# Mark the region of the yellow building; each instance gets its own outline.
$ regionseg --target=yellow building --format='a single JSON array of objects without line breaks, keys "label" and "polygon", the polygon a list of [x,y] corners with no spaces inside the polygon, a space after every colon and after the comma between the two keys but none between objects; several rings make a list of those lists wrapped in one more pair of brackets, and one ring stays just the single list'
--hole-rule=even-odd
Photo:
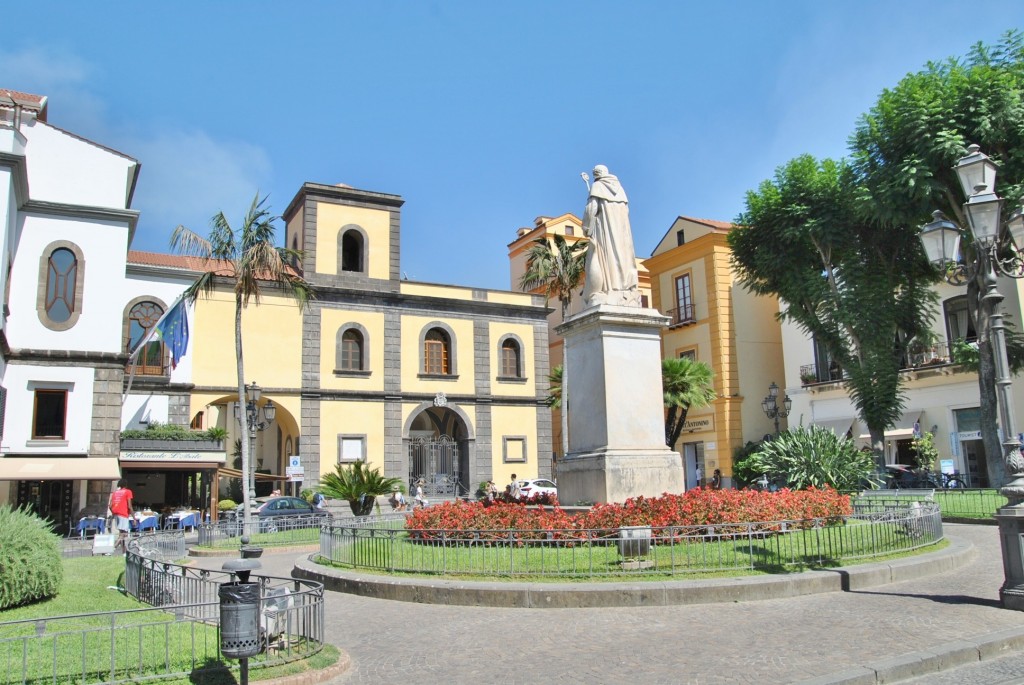
[{"label": "yellow building", "polygon": [[[424,477],[427,494],[438,496],[472,493],[482,480],[550,476],[551,414],[543,403],[548,393],[548,312],[541,297],[529,294],[405,281],[399,264],[401,196],[306,182],[285,211],[286,245],[303,252],[298,268],[316,290],[316,299],[303,311],[289,301],[269,299],[247,314],[247,323],[266,344],[246,351],[247,376],[259,379],[265,394],[284,410],[288,437],[295,436],[291,454],[300,454],[307,484],[338,464],[361,460],[409,483]],[[200,372],[222,385],[232,379],[233,363],[213,356],[233,355],[229,349],[209,352],[209,363],[197,368],[196,385],[201,387]],[[194,410],[210,399],[196,393]],[[278,444],[282,467],[288,450]],[[224,315],[211,310],[210,316],[219,319]]]},{"label": "yellow building", "polygon": [[731,483],[733,453],[749,441],[758,441],[775,428],[760,406],[771,382],[785,383],[780,328],[775,316],[778,311],[777,299],[753,295],[738,285],[730,263],[731,252],[725,238],[732,227],[730,223],[679,216],[644,263],[650,275],[652,306],[671,318],[661,338],[664,358],[688,356],[708,364],[714,372],[714,389],[719,398],[706,408],[690,410],[680,442],[672,448],[682,454],[689,487],[695,484],[695,469],[699,467],[706,480],[716,468],[721,468],[726,486]]}]

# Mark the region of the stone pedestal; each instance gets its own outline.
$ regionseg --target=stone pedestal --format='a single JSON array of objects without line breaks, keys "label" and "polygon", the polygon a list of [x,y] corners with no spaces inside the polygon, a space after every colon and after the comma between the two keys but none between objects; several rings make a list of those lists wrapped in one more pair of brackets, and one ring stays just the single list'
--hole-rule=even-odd
[{"label": "stone pedestal", "polygon": [[1004,570],[1004,582],[1000,590],[1000,599],[1005,608],[1016,610],[1024,610],[1024,547],[1021,542],[1024,538],[1024,509],[1019,505],[1004,507],[998,510],[995,516],[998,523]]},{"label": "stone pedestal", "polygon": [[568,409],[569,453],[559,465],[558,481],[559,499],[563,504],[617,502],[636,496],[658,496],[665,492],[682,493],[685,488],[681,457],[665,445],[660,332],[669,320],[655,310],[605,304],[589,308],[570,318],[556,330],[564,337],[564,361],[563,378]]}]

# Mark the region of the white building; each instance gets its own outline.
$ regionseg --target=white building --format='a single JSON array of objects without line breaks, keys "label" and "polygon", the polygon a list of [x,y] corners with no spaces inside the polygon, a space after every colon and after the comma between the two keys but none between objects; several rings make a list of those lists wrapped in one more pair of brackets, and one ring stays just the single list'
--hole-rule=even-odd
[{"label": "white building", "polygon": [[[941,283],[935,287],[939,295],[939,306],[931,327],[935,340],[913,347],[904,362],[902,371],[906,400],[901,421],[885,433],[885,454],[887,463],[913,464],[911,445],[915,430],[933,432],[941,466],[945,472],[955,470],[965,475],[969,487],[987,487],[986,458],[1002,459],[1002,455],[986,455],[980,433],[979,392],[977,374],[951,362],[950,341],[975,339],[975,332],[967,313],[966,288]],[[794,400],[788,426],[817,424],[853,438],[858,444],[869,445],[867,427],[859,418],[839,371],[824,351],[791,322],[784,322],[782,329],[786,379],[785,392]],[[1012,279],[1000,278],[998,288],[1005,297],[1003,305],[1008,320],[1019,326],[1023,320],[1021,283]],[[1024,383],[1018,382],[1012,386],[1016,425],[1022,426],[1020,410],[1024,407]]]},{"label": "white building", "polygon": [[[126,273],[128,252],[139,214],[130,208],[140,166],[137,160],[47,123],[47,98],[0,88],[0,277],[4,284],[4,304],[0,327],[0,504],[31,507],[63,533],[83,510],[104,514],[108,492],[122,473],[119,462],[121,428],[148,420],[167,421],[174,413],[174,387],[187,390],[190,371],[186,362],[174,370],[143,368],[122,422],[123,394],[128,350],[187,286],[190,275],[147,267],[143,258]],[[151,357],[156,364],[166,364],[162,346]]]}]

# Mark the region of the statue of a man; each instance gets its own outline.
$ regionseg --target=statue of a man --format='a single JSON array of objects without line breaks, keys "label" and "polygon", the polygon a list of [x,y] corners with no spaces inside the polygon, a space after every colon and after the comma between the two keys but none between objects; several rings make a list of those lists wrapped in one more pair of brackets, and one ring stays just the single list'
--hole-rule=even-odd
[{"label": "statue of a man", "polygon": [[586,277],[583,297],[587,306],[606,304],[640,306],[641,302],[633,242],[628,213],[628,199],[617,177],[609,173],[606,166],[598,165],[593,168],[594,179],[582,221],[584,234],[590,239],[591,243],[586,259]]}]

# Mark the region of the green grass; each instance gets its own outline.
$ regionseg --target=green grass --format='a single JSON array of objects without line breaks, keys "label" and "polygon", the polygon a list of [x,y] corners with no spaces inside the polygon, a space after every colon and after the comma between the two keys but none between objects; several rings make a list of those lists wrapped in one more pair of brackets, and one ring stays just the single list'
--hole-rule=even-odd
[{"label": "green grass", "polygon": [[[23,682],[51,682],[56,672],[56,681],[101,682],[110,679],[112,665],[117,679],[157,678],[163,673],[185,673],[203,669],[202,673],[194,672],[187,682],[216,682],[217,673],[228,678],[228,667],[219,657],[217,625],[187,620],[176,621],[173,613],[156,610],[113,589],[122,585],[125,566],[123,556],[64,559],[64,582],[57,596],[48,600],[0,612],[0,623],[28,620],[32,622],[13,625],[0,625],[0,683],[23,683],[22,664],[28,665]],[[265,667],[258,662],[264,657],[254,657],[251,662],[251,679],[256,680],[321,668],[337,661],[337,652],[329,650],[326,656],[312,655],[297,662]],[[299,653],[318,648],[315,644],[299,643],[291,648]],[[132,609],[141,610],[128,613],[108,613]],[[233,668],[237,676],[237,662],[229,662]],[[57,616],[74,616],[66,619],[52,620]],[[72,615],[98,613],[92,616]]]},{"label": "green grass", "polygon": [[529,579],[551,581],[614,576],[619,578],[714,577],[718,574],[785,573],[814,568],[842,566],[862,558],[870,562],[895,552],[899,555],[929,544],[928,540],[909,536],[899,524],[862,524],[855,520],[844,525],[792,532],[762,538],[709,541],[702,539],[655,545],[643,560],[653,562],[653,569],[624,571],[618,548],[614,543],[530,544],[511,548],[506,544],[445,545],[412,542],[404,532],[392,536],[379,531],[335,544],[335,565],[363,570],[420,575]]},{"label": "green grass", "polygon": [[952,490],[937,490],[935,494],[935,500],[940,506],[944,517],[975,519],[990,519],[995,514],[996,510],[1008,504],[1008,499],[995,489],[975,490]]}]

